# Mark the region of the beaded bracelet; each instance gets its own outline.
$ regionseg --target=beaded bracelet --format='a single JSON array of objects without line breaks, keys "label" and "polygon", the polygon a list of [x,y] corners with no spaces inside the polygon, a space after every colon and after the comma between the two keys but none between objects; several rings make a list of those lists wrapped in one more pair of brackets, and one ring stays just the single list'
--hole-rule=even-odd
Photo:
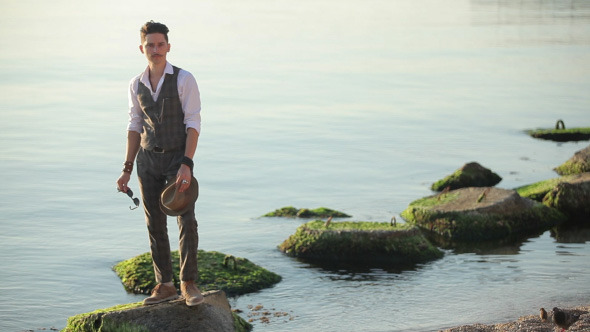
[{"label": "beaded bracelet", "polygon": [[126,162],[124,163],[124,167],[122,171],[122,172],[131,173],[132,173],[133,167],[133,162]]}]

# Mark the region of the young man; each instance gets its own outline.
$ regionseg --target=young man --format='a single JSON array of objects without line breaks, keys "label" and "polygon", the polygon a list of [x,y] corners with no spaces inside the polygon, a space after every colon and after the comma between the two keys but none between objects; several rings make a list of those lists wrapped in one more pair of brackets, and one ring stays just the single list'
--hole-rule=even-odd
[{"label": "young man", "polygon": [[[153,304],[174,299],[178,297],[173,281],[170,246],[167,230],[167,217],[160,207],[160,195],[167,184],[174,182],[179,193],[185,191],[191,186],[193,159],[196,150],[201,124],[200,112],[201,108],[200,95],[195,78],[188,72],[171,65],[166,58],[171,46],[168,41],[168,28],[163,24],[151,21],[144,24],[140,31],[141,40],[140,51],[146,56],[148,65],[145,71],[131,80],[129,90],[129,119],[125,162],[122,173],[117,181],[118,189],[127,193],[131,173],[133,169],[133,161],[137,159],[137,172],[149,235],[149,239],[157,285],[150,296],[144,300],[144,304]],[[197,264],[198,232],[193,203],[188,211],[178,216],[181,292],[190,307],[202,303],[204,299],[195,283],[198,275]]]}]

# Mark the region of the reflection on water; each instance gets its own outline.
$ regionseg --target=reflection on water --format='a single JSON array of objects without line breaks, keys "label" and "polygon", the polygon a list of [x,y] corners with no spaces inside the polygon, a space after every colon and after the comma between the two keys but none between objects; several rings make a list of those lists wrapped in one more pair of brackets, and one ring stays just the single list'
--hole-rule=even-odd
[{"label": "reflection on water", "polygon": [[555,253],[559,256],[580,256],[580,250],[583,250],[585,244],[590,241],[590,224],[570,223],[551,229],[551,236],[555,238],[555,242],[559,243],[559,245],[555,246]]},{"label": "reflection on water", "polygon": [[578,243],[582,244],[590,242],[590,222],[579,221],[579,223],[573,224],[567,224],[551,229],[551,236],[555,238],[557,243]]},{"label": "reflection on water", "polygon": [[372,264],[348,264],[344,263],[332,264],[329,262],[324,261],[315,263],[307,262],[308,266],[307,267],[325,275],[325,277],[331,280],[379,280],[381,276],[385,274],[390,275],[398,275],[400,274],[418,270],[424,264],[412,264],[391,266],[391,264],[386,265]]},{"label": "reflection on water", "polygon": [[587,25],[590,20],[590,2],[585,0],[470,0],[472,25],[489,25],[498,26],[498,38],[501,44],[518,45],[543,44],[590,44],[590,37]]},{"label": "reflection on water", "polygon": [[525,234],[497,240],[472,242],[458,242],[450,240],[446,237],[440,235],[433,232],[423,231],[427,238],[438,246],[447,249],[451,249],[455,253],[474,253],[480,255],[494,254],[503,255],[514,255],[519,254],[522,244],[531,238],[538,237],[546,231],[536,231]]},{"label": "reflection on water", "polygon": [[590,2],[583,0],[471,0],[473,19],[473,23],[478,24],[517,25],[525,26],[530,24],[547,25],[556,25],[567,24],[586,23],[590,21]]},{"label": "reflection on water", "polygon": [[[464,253],[474,253],[480,255],[516,255],[520,253],[522,245],[532,239],[537,237],[546,232],[545,230],[540,230],[517,236],[499,240],[475,242],[474,243],[458,242],[451,241],[446,238],[435,233],[424,231],[425,235],[434,243],[442,248],[451,249],[455,254]],[[579,243],[583,244],[590,241],[590,224],[582,220],[570,220],[561,225],[550,229],[550,235],[559,243]]]}]

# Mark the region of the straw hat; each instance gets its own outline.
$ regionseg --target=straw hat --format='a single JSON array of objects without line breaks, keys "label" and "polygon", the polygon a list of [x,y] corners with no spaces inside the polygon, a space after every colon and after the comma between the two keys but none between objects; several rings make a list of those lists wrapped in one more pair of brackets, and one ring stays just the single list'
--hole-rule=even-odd
[{"label": "straw hat", "polygon": [[184,214],[191,208],[198,198],[199,188],[196,178],[192,177],[190,185],[188,189],[181,193],[177,190],[175,181],[170,183],[161,193],[160,202],[160,207],[163,212],[171,216],[178,216]]}]

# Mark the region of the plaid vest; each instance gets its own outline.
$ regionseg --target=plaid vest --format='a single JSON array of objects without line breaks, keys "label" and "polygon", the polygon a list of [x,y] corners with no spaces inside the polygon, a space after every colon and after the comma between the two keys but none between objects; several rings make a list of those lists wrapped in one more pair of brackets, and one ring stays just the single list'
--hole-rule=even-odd
[{"label": "plaid vest", "polygon": [[186,133],[184,121],[184,114],[178,93],[177,80],[180,69],[173,66],[174,74],[166,74],[158,98],[154,101],[149,88],[145,86],[142,82],[139,82],[137,94],[140,106],[143,112],[143,131],[141,135],[141,147],[147,150],[151,150],[158,147],[164,150],[176,150],[183,149],[186,142]]}]

